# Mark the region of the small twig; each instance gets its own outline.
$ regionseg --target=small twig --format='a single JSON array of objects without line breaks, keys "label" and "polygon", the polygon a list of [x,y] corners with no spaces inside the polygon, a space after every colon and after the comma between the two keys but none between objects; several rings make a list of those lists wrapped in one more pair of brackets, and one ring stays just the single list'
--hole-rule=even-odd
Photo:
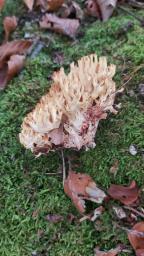
[{"label": "small twig", "polygon": [[140,8],[144,8],[144,3],[141,2],[136,0],[129,0],[128,3],[129,4],[134,7]]},{"label": "small twig", "polygon": [[144,19],[142,19],[137,16],[132,12],[125,8],[121,6],[118,6],[119,9],[127,13],[132,16],[141,23],[142,26],[144,26]]},{"label": "small twig", "polygon": [[88,215],[84,215],[86,216],[81,217],[79,220],[80,223],[88,219],[89,220],[90,220],[90,216]]},{"label": "small twig", "polygon": [[52,173],[48,172],[48,173],[45,174],[48,175],[60,175],[62,173],[60,172]]},{"label": "small twig", "polygon": [[134,69],[130,75],[130,78],[122,85],[121,86],[123,89],[125,87],[127,83],[129,83],[137,72],[142,68],[144,68],[144,64],[141,64],[141,65]]},{"label": "small twig", "polygon": [[125,227],[123,227],[118,224],[116,226],[121,229],[136,236],[139,237],[144,238],[144,232],[136,231],[138,230],[129,229]]},{"label": "small twig", "polygon": [[64,156],[63,149],[61,149],[62,163],[63,177],[63,185],[64,187],[64,183],[66,178],[66,169]]},{"label": "small twig", "polygon": [[143,218],[144,218],[144,214],[141,212],[140,212],[137,210],[133,208],[128,206],[124,206],[125,209],[129,210],[138,215],[142,217]]}]

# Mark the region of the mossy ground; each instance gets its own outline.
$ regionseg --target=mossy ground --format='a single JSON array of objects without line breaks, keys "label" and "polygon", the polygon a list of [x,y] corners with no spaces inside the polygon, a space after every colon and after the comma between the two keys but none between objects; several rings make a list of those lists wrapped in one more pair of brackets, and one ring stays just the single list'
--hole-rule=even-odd
[{"label": "mossy ground", "polygon": [[[28,256],[35,252],[40,256],[92,256],[94,247],[99,246],[103,249],[109,249],[120,243],[124,243],[129,245],[125,232],[114,225],[116,221],[111,210],[112,202],[100,219],[100,227],[101,231],[97,231],[98,224],[91,223],[86,221],[80,224],[75,223],[70,225],[67,220],[67,214],[72,213],[79,217],[78,213],[63,191],[61,176],[53,175],[48,175],[48,173],[55,173],[59,168],[61,161],[57,153],[51,153],[47,156],[42,156],[36,160],[32,153],[21,146],[19,142],[18,136],[23,118],[28,112],[32,110],[38,100],[48,89],[50,82],[48,78],[54,70],[58,69],[60,66],[53,62],[53,55],[56,51],[64,53],[64,67],[67,69],[71,61],[75,61],[80,57],[94,52],[100,55],[107,55],[109,61],[117,65],[117,73],[115,77],[118,89],[125,82],[124,77],[131,74],[144,60],[144,30],[134,18],[119,10],[119,13],[112,17],[108,22],[104,23],[96,21],[88,22],[81,27],[84,34],[78,41],[73,42],[63,36],[55,35],[49,32],[45,33],[51,39],[48,47],[44,49],[35,59],[29,59],[25,68],[21,75],[13,80],[5,91],[0,93],[0,172],[1,176],[0,189],[0,256]],[[144,69],[141,68],[127,85],[124,94],[117,99],[122,103],[122,107],[116,116],[111,115],[107,120],[101,121],[96,137],[96,148],[87,152],[81,151],[79,154],[79,167],[75,169],[87,173],[92,176],[99,186],[106,190],[111,183],[123,184],[127,184],[134,178],[141,188],[144,184],[144,171],[142,159],[142,155],[132,156],[129,154],[128,149],[131,144],[136,144],[140,150],[143,146],[143,121],[142,104],[137,95],[137,89],[139,84],[144,82]],[[15,13],[22,13],[24,9],[21,1],[13,1],[11,0],[7,2],[3,15],[11,15]],[[48,213],[64,215],[64,222],[53,224],[46,221],[45,217]],[[110,168],[116,159],[119,160],[119,168],[116,177],[109,173]],[[119,33],[121,30],[130,21],[134,24],[132,28],[126,32]],[[140,11],[135,11],[138,16],[144,16],[144,12]],[[34,219],[32,215],[35,210],[39,210],[37,215]],[[43,230],[43,234],[40,238],[38,234],[39,230]],[[132,96],[128,93],[132,90],[136,93]],[[131,252],[120,255],[134,255]]]}]

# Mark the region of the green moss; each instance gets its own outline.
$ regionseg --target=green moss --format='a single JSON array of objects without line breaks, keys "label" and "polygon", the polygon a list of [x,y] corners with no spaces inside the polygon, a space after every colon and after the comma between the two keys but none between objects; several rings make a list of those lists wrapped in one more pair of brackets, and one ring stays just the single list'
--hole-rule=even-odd
[{"label": "green moss", "polygon": [[[85,24],[82,28],[84,35],[79,41],[73,42],[63,36],[59,36],[48,32],[46,33],[51,39],[49,46],[43,50],[37,58],[33,59],[28,59],[26,67],[19,77],[13,79],[6,90],[0,94],[0,171],[1,175],[0,194],[0,205],[1,209],[0,220],[1,231],[0,248],[0,256],[25,256],[30,255],[35,251],[39,252],[39,255],[44,256],[48,255],[53,256],[57,255],[61,256],[92,256],[94,246],[100,246],[104,249],[108,249],[115,246],[118,243],[124,243],[128,244],[127,237],[123,230],[115,229],[113,215],[110,206],[105,208],[108,210],[102,216],[100,220],[102,228],[101,232],[97,231],[93,223],[87,222],[70,224],[67,220],[67,214],[72,213],[80,217],[70,200],[65,196],[62,186],[62,177],[57,175],[50,175],[47,173],[56,173],[61,163],[59,156],[55,153],[51,153],[47,156],[42,156],[37,159],[20,145],[18,136],[23,118],[35,105],[38,100],[48,89],[50,85],[49,77],[55,69],[57,69],[61,66],[53,62],[53,54],[55,51],[64,52],[64,67],[68,70],[69,63],[84,55],[95,52],[99,55],[108,55],[108,60],[117,65],[117,73],[115,79],[119,88],[124,82],[123,72],[130,74],[143,61],[144,49],[144,39],[143,30],[132,17],[122,14],[111,18],[107,23],[94,22]],[[142,155],[132,156],[129,154],[128,149],[131,144],[135,144],[140,148],[144,147],[143,142],[143,115],[141,111],[141,104],[137,96],[130,97],[128,92],[132,89],[136,91],[139,83],[144,79],[143,71],[141,68],[137,73],[126,88],[125,93],[117,99],[122,103],[122,107],[116,116],[111,115],[108,119],[100,122],[96,137],[96,148],[87,152],[81,151],[79,155],[80,170],[88,173],[92,176],[99,186],[106,190],[111,183],[118,183],[127,184],[134,178],[140,187],[144,182],[144,169],[142,165]],[[11,15],[16,13],[16,5],[22,12],[23,8],[19,2],[10,0],[7,4],[4,14]],[[62,223],[54,224],[48,223],[44,217],[49,213],[57,213],[65,217]],[[117,175],[115,177],[108,172],[116,158],[120,161]],[[134,22],[134,26],[126,33],[119,34],[119,31],[126,25],[128,21]],[[38,209],[38,214],[36,218],[32,218],[32,213]],[[38,229],[44,232],[42,237],[38,237]],[[137,11],[137,15],[142,13]]]}]

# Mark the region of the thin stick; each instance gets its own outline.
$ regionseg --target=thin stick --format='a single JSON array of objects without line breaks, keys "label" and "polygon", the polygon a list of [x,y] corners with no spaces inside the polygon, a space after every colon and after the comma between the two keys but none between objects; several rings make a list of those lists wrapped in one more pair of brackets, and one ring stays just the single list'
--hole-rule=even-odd
[{"label": "thin stick", "polygon": [[133,212],[134,213],[135,213],[143,218],[144,218],[144,214],[141,212],[140,212],[137,210],[133,208],[128,206],[124,206],[124,208]]},{"label": "thin stick", "polygon": [[115,226],[125,231],[138,237],[144,238],[144,232],[139,231],[130,229],[123,227],[118,224]]},{"label": "thin stick", "polygon": [[136,72],[137,73],[141,68],[144,68],[144,64],[141,64],[141,65],[134,69],[130,75],[130,78],[122,85],[121,86],[123,89],[126,85],[126,84],[130,82],[134,76]]},{"label": "thin stick", "polygon": [[144,20],[140,18],[133,13],[127,9],[121,6],[118,6],[118,8],[132,16],[140,22],[142,26],[144,24]]},{"label": "thin stick", "polygon": [[55,173],[53,173],[49,172],[45,174],[48,175],[60,175],[62,173],[60,172],[55,172],[57,173],[53,172]]},{"label": "thin stick", "polygon": [[64,183],[66,178],[66,171],[65,162],[63,150],[61,149],[62,163],[63,177],[63,185],[64,187]]},{"label": "thin stick", "polygon": [[134,7],[140,8],[144,8],[144,3],[140,2],[136,0],[129,0],[128,4],[129,4]]}]

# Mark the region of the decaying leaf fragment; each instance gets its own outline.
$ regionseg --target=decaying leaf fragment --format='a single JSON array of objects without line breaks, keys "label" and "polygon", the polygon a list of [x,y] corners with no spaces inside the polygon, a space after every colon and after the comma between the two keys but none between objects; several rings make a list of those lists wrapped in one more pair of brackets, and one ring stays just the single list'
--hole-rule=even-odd
[{"label": "decaying leaf fragment", "polygon": [[20,142],[27,148],[32,150],[35,154],[39,155],[43,153],[47,153],[51,150],[57,149],[61,147],[66,148],[71,148],[80,150],[82,147],[86,149],[95,147],[95,143],[94,141],[97,128],[100,120],[106,118],[108,111],[116,113],[115,109],[113,107],[116,92],[115,87],[115,83],[112,79],[115,73],[115,65],[108,65],[105,57],[98,58],[95,54],[87,56],[80,59],[77,64],[72,63],[70,66],[70,71],[68,75],[66,75],[63,68],[53,74],[53,83],[48,93],[44,96],[42,98],[34,110],[25,117],[22,126],[22,130],[20,134]]},{"label": "decaying leaf fragment", "polygon": [[88,14],[94,16],[103,21],[107,21],[112,14],[116,6],[117,2],[117,0],[106,0],[108,1],[100,0],[89,0],[86,2],[86,6]]},{"label": "decaying leaf fragment", "polygon": [[84,13],[80,6],[77,2],[73,1],[68,1],[62,5],[58,12],[58,16],[62,17],[63,18],[73,18],[77,19],[82,20],[84,16]]},{"label": "decaying leaf fragment", "polygon": [[137,201],[139,194],[139,190],[135,181],[132,181],[129,187],[124,186],[120,185],[116,185],[112,184],[108,190],[108,194],[114,199],[118,200],[124,204],[126,205],[130,205]]},{"label": "decaying leaf fragment", "polygon": [[93,256],[115,256],[119,254],[122,250],[121,246],[118,246],[114,249],[112,249],[106,252],[104,251],[100,251],[97,247],[95,250],[95,255]]},{"label": "decaying leaf fragment", "polygon": [[0,47],[0,90],[3,90],[6,86],[9,81],[17,74],[20,72],[24,65],[25,55],[27,51],[32,44],[32,42],[31,41],[21,40],[18,40],[10,42],[4,44],[1,46]]},{"label": "decaying leaf fragment", "polygon": [[23,0],[29,10],[32,11],[34,4],[35,0]]},{"label": "decaying leaf fragment", "polygon": [[17,25],[17,18],[15,16],[9,17],[8,16],[4,18],[3,23],[4,28],[5,32],[5,41],[8,41],[10,33],[14,31],[16,29]]},{"label": "decaying leaf fragment", "polygon": [[114,206],[112,207],[117,217],[117,218],[121,220],[126,218],[127,216],[125,212],[122,207],[118,207]]},{"label": "decaying leaf fragment", "polygon": [[0,63],[3,62],[7,61],[10,57],[11,55],[20,54],[26,54],[27,50],[29,49],[32,44],[32,41],[24,40],[13,40],[15,41],[8,42],[0,46]]},{"label": "decaying leaf fragment", "polygon": [[38,6],[42,9],[40,10],[47,11],[57,11],[61,6],[64,2],[64,0],[23,0],[29,10],[32,11],[35,6]]},{"label": "decaying leaf fragment", "polygon": [[53,11],[57,11],[62,5],[64,2],[64,0],[37,0],[36,3],[36,5],[41,7],[43,10],[53,12]]},{"label": "decaying leaf fragment", "polygon": [[73,171],[69,171],[69,174],[64,184],[64,190],[66,194],[70,197],[76,207],[80,213],[84,213],[85,211],[85,200],[89,200],[98,203],[102,203],[102,202],[106,196],[106,195],[102,190],[97,187],[95,183],[89,175],[84,174],[80,173],[76,173]]},{"label": "decaying leaf fragment", "polygon": [[75,19],[68,19],[60,18],[53,14],[45,14],[40,22],[40,27],[44,29],[48,29],[56,32],[62,34],[66,35],[72,38],[76,38],[75,37],[78,31],[78,29],[80,25],[79,20]]},{"label": "decaying leaf fragment", "polygon": [[136,256],[143,256],[144,254],[144,222],[140,222],[136,224],[135,224],[131,231],[129,231],[128,236],[128,238],[134,250],[135,250]]}]

